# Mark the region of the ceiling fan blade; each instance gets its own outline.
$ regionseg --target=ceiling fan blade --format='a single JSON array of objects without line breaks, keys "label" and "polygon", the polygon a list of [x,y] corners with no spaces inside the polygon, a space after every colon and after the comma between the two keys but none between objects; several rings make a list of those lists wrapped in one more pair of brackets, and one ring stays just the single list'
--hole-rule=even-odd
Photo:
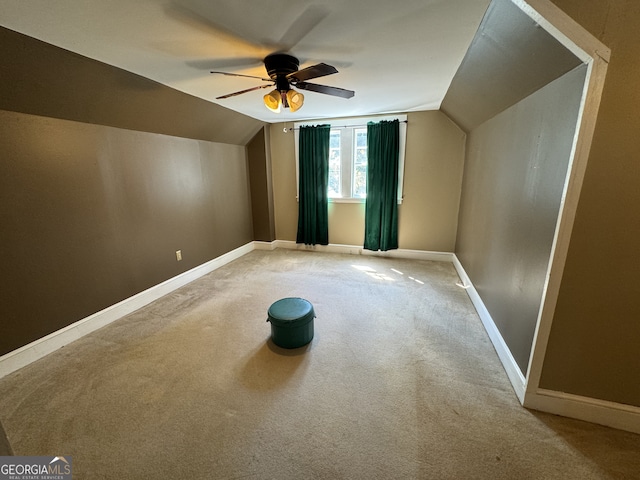
[{"label": "ceiling fan blade", "polygon": [[311,5],[293,22],[289,28],[280,39],[278,43],[279,46],[282,51],[287,51],[291,50],[330,13],[325,7]]},{"label": "ceiling fan blade", "polygon": [[228,27],[228,22],[221,20],[211,12],[211,6],[190,0],[171,0],[164,8],[165,14],[171,18],[192,28],[203,32],[208,35],[213,35],[217,38],[221,38],[238,44],[242,44],[255,50],[262,50],[262,46],[258,43],[250,38],[246,38]]},{"label": "ceiling fan blade", "polygon": [[287,78],[295,81],[302,82],[306,80],[316,78],[333,74],[338,73],[337,69],[330,65],[323,63],[319,63],[287,75]]},{"label": "ceiling fan blade", "polygon": [[239,95],[256,90],[266,88],[273,87],[273,83],[272,85],[262,85],[255,87],[243,90],[228,94],[221,96],[215,98],[217,99],[224,99]]},{"label": "ceiling fan blade", "polygon": [[[217,0],[213,2],[209,0],[169,0],[164,12],[173,19],[218,36],[223,35],[236,43],[240,42],[257,50],[288,51],[294,47],[331,13],[326,7],[313,5],[308,7],[294,19],[296,8],[289,11],[291,0],[270,0],[268,8],[264,8],[259,15],[248,15],[245,6],[236,0]],[[289,25],[283,35],[283,22]]]},{"label": "ceiling fan blade", "polygon": [[228,76],[241,77],[251,78],[269,82],[273,82],[273,80],[269,78],[266,78],[249,75],[239,74],[226,72],[218,71],[212,71],[209,73],[216,74],[220,74]]},{"label": "ceiling fan blade", "polygon": [[212,58],[206,59],[185,61],[185,64],[193,68],[200,70],[232,69],[257,67],[263,64],[262,58],[254,57],[241,57],[237,58]]},{"label": "ceiling fan blade", "polygon": [[[191,0],[171,0],[164,8],[165,14],[175,20],[188,25],[190,28],[194,28],[217,37],[225,37],[235,43],[241,43],[256,49],[263,48],[257,40],[250,35],[243,35],[252,30],[240,25],[240,29],[231,27],[239,17],[238,9],[224,9],[225,5],[217,7],[217,11],[212,11],[215,7],[208,2],[198,2]],[[226,15],[221,16],[221,13],[226,13]],[[229,0],[225,1],[228,5]]]},{"label": "ceiling fan blade", "polygon": [[295,83],[295,87],[304,90],[312,91],[318,93],[326,94],[339,97],[346,98],[350,98],[355,95],[355,91],[340,88],[311,83],[301,82]]}]

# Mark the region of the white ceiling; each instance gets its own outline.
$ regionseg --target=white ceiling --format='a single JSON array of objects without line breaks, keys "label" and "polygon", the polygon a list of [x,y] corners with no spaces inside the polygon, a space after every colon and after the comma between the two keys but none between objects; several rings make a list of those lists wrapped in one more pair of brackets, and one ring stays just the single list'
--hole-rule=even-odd
[{"label": "white ceiling", "polygon": [[[83,55],[126,70],[269,123],[306,119],[341,117],[438,109],[491,0],[138,0],[0,0],[0,25]],[[300,68],[321,62],[335,66],[340,73],[309,81],[356,91],[354,98],[346,99],[305,91],[305,104],[299,111],[274,114],[263,106],[262,97],[268,90],[259,90],[223,100],[214,97],[264,84],[260,80],[209,74],[212,69],[262,77],[267,76],[261,59],[271,52],[287,50],[301,60]]]}]

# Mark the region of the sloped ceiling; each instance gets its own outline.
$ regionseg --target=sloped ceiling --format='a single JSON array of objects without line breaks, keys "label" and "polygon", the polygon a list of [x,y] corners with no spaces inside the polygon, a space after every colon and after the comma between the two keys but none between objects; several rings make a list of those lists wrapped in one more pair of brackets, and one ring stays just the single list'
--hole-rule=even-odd
[{"label": "sloped ceiling", "polygon": [[493,0],[461,64],[441,105],[441,109],[463,129],[469,131],[581,64],[582,62],[509,0]]},{"label": "sloped ceiling", "polygon": [[[438,109],[486,11],[490,0],[315,0],[82,0],[0,0],[0,25],[15,31],[139,75],[262,121],[272,122]],[[300,59],[302,68],[322,61],[335,66],[340,73],[317,79],[317,83],[355,90],[356,96],[347,100],[306,91],[304,107],[297,112],[270,113],[261,102],[265,89],[222,100],[215,97],[261,84],[260,80],[209,74],[212,69],[262,77],[266,75],[261,60],[270,52],[288,50]]]},{"label": "sloped ceiling", "polygon": [[258,120],[168,87],[138,75],[74,53],[5,28],[0,27],[0,109],[28,114],[81,122],[237,145],[245,145],[265,123]]}]

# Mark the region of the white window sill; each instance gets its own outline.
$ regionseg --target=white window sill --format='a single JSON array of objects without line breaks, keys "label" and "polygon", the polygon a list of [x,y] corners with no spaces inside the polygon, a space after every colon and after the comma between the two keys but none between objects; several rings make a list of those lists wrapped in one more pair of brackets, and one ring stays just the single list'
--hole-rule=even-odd
[{"label": "white window sill", "polygon": [[[328,203],[336,203],[359,204],[364,204],[366,200],[366,198],[344,198],[332,197],[328,197]],[[399,199],[397,202],[399,206],[403,203],[403,199]],[[296,202],[299,202],[299,198],[297,196],[296,198]]]},{"label": "white window sill", "polygon": [[[328,202],[331,203],[344,203],[359,204],[363,204],[366,202],[366,198],[346,198],[332,197],[328,197]],[[398,199],[397,204],[401,205],[403,201],[403,199]]]},{"label": "white window sill", "polygon": [[366,199],[367,198],[350,198],[332,197],[328,197],[328,202],[331,203],[365,203]]}]

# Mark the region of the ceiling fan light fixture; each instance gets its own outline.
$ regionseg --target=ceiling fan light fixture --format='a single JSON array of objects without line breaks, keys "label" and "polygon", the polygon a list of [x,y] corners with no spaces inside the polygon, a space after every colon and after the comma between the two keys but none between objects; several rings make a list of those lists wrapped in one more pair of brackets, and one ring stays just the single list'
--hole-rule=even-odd
[{"label": "ceiling fan light fixture", "polygon": [[272,53],[263,59],[269,78],[258,77],[253,75],[237,74],[225,72],[213,71],[211,73],[233,76],[254,78],[271,83],[271,85],[260,85],[217,97],[216,99],[224,99],[261,89],[275,86],[274,90],[263,96],[263,102],[270,111],[278,113],[284,108],[296,112],[304,105],[304,95],[293,88],[329,95],[345,98],[354,97],[355,91],[308,82],[308,80],[338,73],[335,67],[322,63],[310,66],[299,70],[299,62],[297,58],[285,53]]},{"label": "ceiling fan light fixture", "polygon": [[282,96],[279,91],[274,89],[263,97],[264,105],[271,111],[275,113],[279,113],[281,108],[282,102]]},{"label": "ceiling fan light fixture", "polygon": [[287,91],[286,96],[288,105],[292,113],[296,111],[303,106],[304,100],[304,95],[296,90],[290,89],[292,90]]}]

